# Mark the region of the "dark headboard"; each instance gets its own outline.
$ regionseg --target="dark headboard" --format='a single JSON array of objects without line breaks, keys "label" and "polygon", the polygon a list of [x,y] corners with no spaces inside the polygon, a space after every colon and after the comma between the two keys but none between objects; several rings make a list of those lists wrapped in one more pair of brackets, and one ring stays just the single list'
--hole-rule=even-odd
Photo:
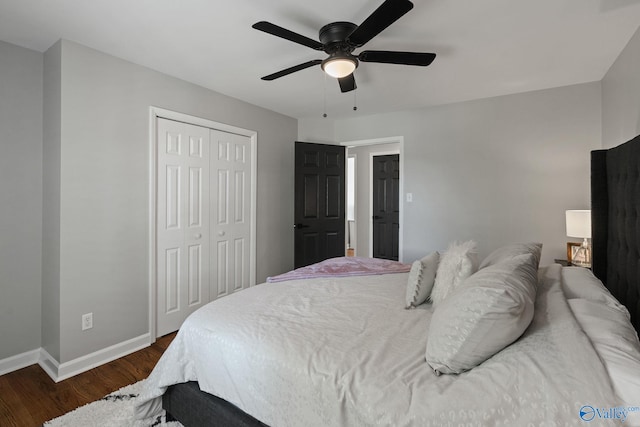
[{"label": "dark headboard", "polygon": [[591,151],[591,189],[593,272],[606,286],[617,299],[628,308],[631,315],[631,321],[637,331],[640,331],[640,135],[619,146],[606,150]]}]

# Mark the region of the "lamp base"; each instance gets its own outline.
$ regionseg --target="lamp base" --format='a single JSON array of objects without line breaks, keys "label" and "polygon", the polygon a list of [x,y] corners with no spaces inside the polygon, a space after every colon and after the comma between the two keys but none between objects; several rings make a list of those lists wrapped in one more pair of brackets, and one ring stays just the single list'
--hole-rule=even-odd
[{"label": "lamp base", "polygon": [[581,246],[577,247],[571,258],[571,264],[577,266],[588,268],[591,268],[591,250],[589,246],[586,237],[585,240]]}]

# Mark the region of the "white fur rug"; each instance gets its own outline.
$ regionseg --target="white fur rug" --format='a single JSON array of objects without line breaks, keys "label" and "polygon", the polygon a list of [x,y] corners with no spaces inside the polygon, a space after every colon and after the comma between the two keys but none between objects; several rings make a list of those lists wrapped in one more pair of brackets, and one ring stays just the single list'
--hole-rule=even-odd
[{"label": "white fur rug", "polygon": [[134,404],[145,380],[142,380],[112,393],[97,401],[87,404],[59,417],[44,423],[43,427],[154,427],[158,426],[175,427],[179,427],[183,425],[176,422],[166,422],[164,415],[160,417],[150,426],[133,418],[133,410]]}]

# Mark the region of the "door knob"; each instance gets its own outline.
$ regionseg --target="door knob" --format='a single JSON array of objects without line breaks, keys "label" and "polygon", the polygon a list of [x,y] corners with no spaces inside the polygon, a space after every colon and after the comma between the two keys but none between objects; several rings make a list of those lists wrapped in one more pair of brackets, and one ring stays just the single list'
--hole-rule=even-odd
[{"label": "door knob", "polygon": [[202,236],[202,234],[198,233],[194,235],[195,240],[196,239],[200,239]]},{"label": "door knob", "polygon": [[311,226],[304,224],[300,223],[296,223],[295,225],[294,223],[294,228],[297,229],[309,228]]},{"label": "door knob", "polygon": [[222,230],[218,232],[218,236],[223,236],[225,235],[225,231],[222,231]]}]

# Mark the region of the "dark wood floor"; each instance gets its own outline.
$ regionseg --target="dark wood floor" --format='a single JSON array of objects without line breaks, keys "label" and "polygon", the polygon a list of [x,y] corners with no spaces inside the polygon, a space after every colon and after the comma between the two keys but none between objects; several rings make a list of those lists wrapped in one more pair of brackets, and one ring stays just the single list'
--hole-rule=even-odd
[{"label": "dark wood floor", "polygon": [[98,399],[120,388],[146,378],[175,336],[175,332],[158,339],[152,346],[63,381],[56,383],[36,364],[0,377],[0,426],[5,427],[13,426],[26,427],[41,426],[44,422],[61,415],[80,406]]}]

